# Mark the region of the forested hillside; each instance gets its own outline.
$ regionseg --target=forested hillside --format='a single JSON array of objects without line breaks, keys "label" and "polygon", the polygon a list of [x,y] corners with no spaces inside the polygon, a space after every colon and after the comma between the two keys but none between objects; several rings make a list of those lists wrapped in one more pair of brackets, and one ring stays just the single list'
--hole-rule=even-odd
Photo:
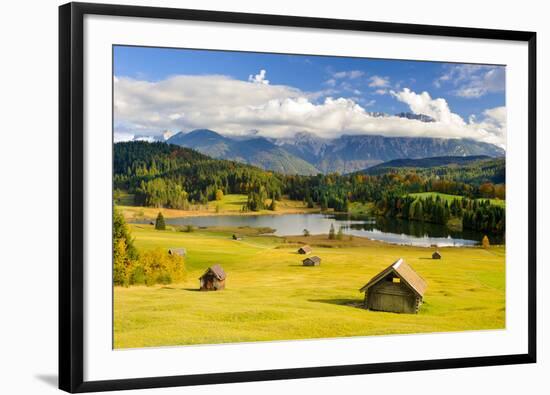
[{"label": "forested hillside", "polygon": [[[357,173],[342,175],[336,173],[316,176],[288,175],[266,171],[259,168],[231,161],[214,159],[187,148],[161,143],[130,142],[115,144],[114,177],[114,188],[134,194],[136,205],[187,209],[193,203],[205,203],[216,200],[216,194],[248,194],[248,201],[243,210],[255,211],[267,208],[267,201],[279,200],[282,195],[288,195],[289,199],[304,201],[311,207],[318,207],[322,210],[331,209],[338,212],[348,212],[351,202],[374,203],[375,214],[399,218],[440,223],[445,224],[452,216],[462,220],[464,226],[492,232],[504,232],[504,209],[494,209],[490,203],[478,203],[475,199],[488,198],[505,199],[505,184],[496,182],[504,179],[504,159],[481,160],[460,165],[417,168],[407,167],[395,167],[380,174]],[[454,203],[436,198],[412,198],[407,195],[421,192],[437,192],[467,198]]]},{"label": "forested hillside", "polygon": [[176,208],[186,209],[190,203],[198,202],[203,203],[215,199],[216,191],[221,190],[226,194],[233,193],[247,193],[255,189],[262,189],[270,196],[275,195],[280,196],[282,186],[281,177],[273,177],[271,173],[255,167],[230,161],[213,159],[193,150],[163,143],[129,142],[114,144],[114,188],[135,194],[136,204],[146,206]]}]

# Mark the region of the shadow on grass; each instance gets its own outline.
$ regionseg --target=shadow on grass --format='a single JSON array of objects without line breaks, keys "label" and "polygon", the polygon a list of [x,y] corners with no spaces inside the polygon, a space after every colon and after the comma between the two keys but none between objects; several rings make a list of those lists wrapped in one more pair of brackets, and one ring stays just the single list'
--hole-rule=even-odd
[{"label": "shadow on grass", "polygon": [[181,288],[181,290],[193,292],[200,292],[200,289],[196,288]]},{"label": "shadow on grass", "polygon": [[438,262],[436,261],[441,261],[441,259],[434,259],[430,257],[420,257],[417,259],[424,260],[430,260],[434,261]]},{"label": "shadow on grass", "polygon": [[364,309],[364,304],[362,299],[358,299],[354,298],[355,299],[345,298],[334,298],[332,299],[308,299],[309,302],[324,303],[343,306],[358,308]]}]

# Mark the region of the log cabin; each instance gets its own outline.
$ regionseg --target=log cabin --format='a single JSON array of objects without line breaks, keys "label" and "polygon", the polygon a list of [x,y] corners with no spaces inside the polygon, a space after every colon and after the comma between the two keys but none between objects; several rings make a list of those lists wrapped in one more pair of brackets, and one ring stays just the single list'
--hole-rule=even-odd
[{"label": "log cabin", "polygon": [[365,292],[364,306],[370,310],[400,313],[417,313],[423,301],[423,297],[428,284],[401,258],[392,264],[375,276],[364,286],[360,290],[360,292]]},{"label": "log cabin", "polygon": [[307,258],[302,261],[304,267],[305,266],[319,266],[321,262],[321,258],[317,256],[313,256]]},{"label": "log cabin", "polygon": [[216,264],[208,268],[204,274],[199,278],[200,282],[200,291],[214,291],[221,290],[225,288],[226,273],[220,265]]}]

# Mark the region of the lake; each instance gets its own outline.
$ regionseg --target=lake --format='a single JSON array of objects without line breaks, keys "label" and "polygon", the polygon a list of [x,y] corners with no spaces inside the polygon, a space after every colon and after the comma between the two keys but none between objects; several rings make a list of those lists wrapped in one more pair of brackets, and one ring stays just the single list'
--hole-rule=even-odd
[{"label": "lake", "polygon": [[[454,231],[442,225],[396,219],[351,217],[346,215],[322,214],[286,214],[284,215],[248,215],[244,216],[234,215],[202,216],[165,219],[167,224],[178,225],[193,225],[197,227],[221,226],[228,227],[269,227],[275,229],[274,235],[280,236],[301,235],[306,228],[312,234],[328,234],[331,224],[333,224],[337,232],[341,226],[345,233],[394,244],[421,246],[428,247],[434,244],[441,247],[452,246],[469,246],[479,244],[484,234],[473,231]],[[492,244],[499,244],[503,242],[502,237],[489,236]]]}]

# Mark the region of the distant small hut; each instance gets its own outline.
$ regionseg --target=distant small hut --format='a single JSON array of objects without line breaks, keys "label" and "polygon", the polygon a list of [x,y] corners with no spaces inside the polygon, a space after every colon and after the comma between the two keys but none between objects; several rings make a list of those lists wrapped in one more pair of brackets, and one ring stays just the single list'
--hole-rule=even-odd
[{"label": "distant small hut", "polygon": [[319,266],[321,262],[321,258],[317,256],[313,256],[307,258],[302,261],[303,262],[303,266]]},{"label": "distant small hut", "polygon": [[437,251],[435,251],[432,255],[432,259],[441,259],[441,254]]},{"label": "distant small hut", "polygon": [[223,269],[220,265],[216,264],[208,268],[204,274],[199,278],[200,282],[200,290],[205,291],[212,291],[221,290],[225,288],[226,274]]},{"label": "distant small hut", "polygon": [[365,292],[365,299],[364,306],[370,310],[403,313],[417,313],[419,308],[422,303],[427,284],[403,259],[399,259],[370,280],[365,286],[360,289],[360,292]]},{"label": "distant small hut", "polygon": [[312,252],[312,248],[308,245],[303,245],[305,246],[300,247],[297,252],[300,254],[302,254],[306,255],[311,253]]},{"label": "distant small hut", "polygon": [[186,249],[184,248],[172,248],[168,249],[168,254],[171,255],[185,257],[186,255]]}]

